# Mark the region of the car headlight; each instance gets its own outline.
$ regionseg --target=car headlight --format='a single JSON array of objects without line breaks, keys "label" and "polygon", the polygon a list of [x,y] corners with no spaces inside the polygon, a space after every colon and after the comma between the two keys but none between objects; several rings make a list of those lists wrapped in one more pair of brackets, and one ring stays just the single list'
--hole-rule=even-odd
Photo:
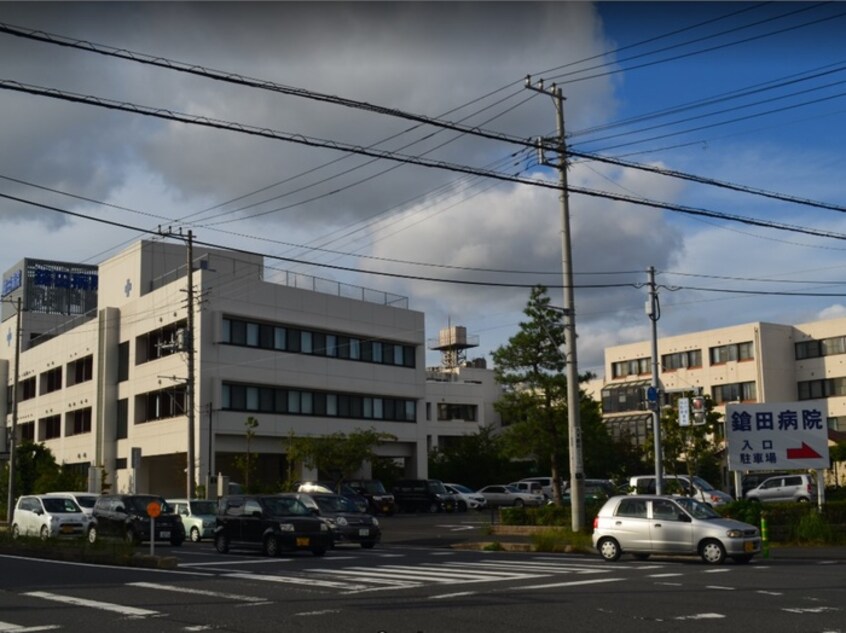
[{"label": "car headlight", "polygon": [[320,531],[323,532],[329,531],[329,527],[328,526],[326,523],[321,523],[320,527]]},{"label": "car headlight", "polygon": [[375,517],[373,517],[372,521],[372,525],[376,527],[380,526],[379,525],[379,522],[377,518]]},{"label": "car headlight", "polygon": [[346,518],[341,516],[336,518],[336,524],[340,526],[344,526],[348,525],[348,522]]},{"label": "car headlight", "polygon": [[726,532],[726,536],[729,538],[742,538],[743,536],[743,531],[739,529],[731,529]]},{"label": "car headlight", "polygon": [[294,525],[289,523],[280,523],[279,525],[280,531],[285,532],[294,532],[295,530]]}]

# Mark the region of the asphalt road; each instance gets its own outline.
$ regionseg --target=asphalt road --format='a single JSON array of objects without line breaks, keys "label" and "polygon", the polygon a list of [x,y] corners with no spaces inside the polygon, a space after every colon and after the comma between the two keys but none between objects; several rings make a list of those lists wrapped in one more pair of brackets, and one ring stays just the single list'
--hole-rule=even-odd
[{"label": "asphalt road", "polygon": [[321,559],[303,552],[270,559],[248,549],[220,556],[209,543],[157,546],[158,553],[178,556],[180,567],[173,571],[83,565],[1,556],[0,561],[0,633],[23,633],[52,630],[163,633],[202,631],[250,633],[297,631],[344,633],[571,631],[640,633],[660,631],[765,631],[769,633],[846,633],[846,560],[843,556],[809,555],[794,552],[742,565],[707,566],[695,558],[655,558],[642,563],[625,557],[616,563],[605,563],[598,556],[456,550],[443,546],[443,540],[470,540],[484,533],[484,521],[477,515],[397,516],[382,522],[388,532],[384,544],[370,551],[353,546],[335,549]]}]

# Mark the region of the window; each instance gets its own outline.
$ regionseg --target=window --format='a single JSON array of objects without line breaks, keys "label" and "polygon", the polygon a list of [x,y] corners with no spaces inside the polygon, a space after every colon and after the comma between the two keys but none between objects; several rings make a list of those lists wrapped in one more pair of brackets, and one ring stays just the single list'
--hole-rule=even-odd
[{"label": "window", "polygon": [[118,381],[121,382],[129,380],[129,342],[127,341],[119,344],[118,353]]},{"label": "window", "polygon": [[117,402],[116,425],[116,439],[123,439],[127,438],[128,426],[128,399],[121,399]]},{"label": "window", "polygon": [[646,357],[644,358],[634,359],[612,363],[612,378],[619,378],[631,375],[651,374],[651,358]]},{"label": "window", "polygon": [[66,436],[73,436],[91,432],[92,412],[91,406],[87,408],[71,411],[66,415]]},{"label": "window", "polygon": [[731,344],[709,348],[711,365],[723,364],[730,361],[737,361],[752,360],[754,357],[754,348],[752,342],[743,342],[745,343]]},{"label": "window", "polygon": [[39,378],[40,382],[40,392],[42,395],[60,390],[62,387],[62,367],[60,366],[42,373]]},{"label": "window", "polygon": [[42,441],[61,437],[61,415],[53,415],[38,420],[38,429],[39,441]]},{"label": "window", "polygon": [[602,401],[602,409],[604,413],[619,413],[631,411],[641,411],[646,409],[645,386],[642,384],[627,384],[623,383],[618,385],[609,385],[602,389],[601,393]]},{"label": "window", "polygon": [[846,396],[846,378],[819,379],[810,381],[803,381],[798,383],[798,400],[804,400],[815,399],[839,396]]},{"label": "window", "polygon": [[35,442],[35,422],[26,422],[18,425],[19,430],[22,443],[23,442]]},{"label": "window", "polygon": [[842,354],[846,353],[846,336],[839,336],[816,340],[812,340],[795,343],[795,356],[796,360]]},{"label": "window", "polygon": [[136,396],[135,407],[136,412],[135,419],[136,424],[184,415],[185,411],[185,389],[184,384],[166,389],[147,393]]},{"label": "window", "polygon": [[33,375],[33,377],[23,380],[18,383],[18,387],[19,401],[25,401],[36,397],[36,379]]},{"label": "window", "polygon": [[70,386],[92,380],[93,376],[93,354],[67,364],[67,384]]},{"label": "window", "polygon": [[472,422],[476,421],[477,409],[477,405],[444,403],[438,403],[437,411],[438,411],[438,421],[459,420],[468,421]]},{"label": "window", "polygon": [[[168,324],[136,338],[136,365],[141,364],[169,356],[184,350],[181,340],[187,327],[187,320],[183,319],[174,323]],[[235,325],[233,321],[230,334],[235,335]]]},{"label": "window", "polygon": [[755,383],[751,380],[750,382],[736,383],[723,385],[712,387],[712,398],[715,405],[721,405],[730,402],[753,402],[757,400]]},{"label": "window", "polygon": [[617,507],[616,516],[640,518],[647,518],[646,501],[639,499],[623,499]]},{"label": "window", "polygon": [[663,371],[671,371],[682,368],[693,368],[702,367],[702,351],[698,349],[664,355],[660,358]]}]

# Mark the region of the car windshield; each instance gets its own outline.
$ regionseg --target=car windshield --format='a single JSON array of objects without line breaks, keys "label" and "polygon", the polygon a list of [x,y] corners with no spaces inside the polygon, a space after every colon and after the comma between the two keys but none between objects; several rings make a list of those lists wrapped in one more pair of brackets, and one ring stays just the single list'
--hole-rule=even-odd
[{"label": "car windshield", "polygon": [[504,486],[507,492],[518,493],[516,492],[521,492],[520,489],[515,486],[511,485],[507,485],[505,486]]},{"label": "car windshield", "polygon": [[716,488],[703,479],[695,475],[692,479],[693,482],[696,487],[703,491],[710,491]]},{"label": "car windshield", "polygon": [[314,498],[321,512],[327,513],[350,512],[358,512],[356,505],[351,501],[345,497],[333,495],[315,495]]},{"label": "car windshield", "polygon": [[474,491],[468,487],[463,485],[456,484],[452,484],[452,488],[461,493],[468,494],[472,494]]},{"label": "car windshield", "polygon": [[124,499],[126,511],[132,513],[143,514],[147,514],[147,507],[152,502],[156,502],[161,505],[161,513],[168,513],[172,512],[170,507],[162,498],[153,496],[131,496]]},{"label": "car windshield", "polygon": [[81,495],[76,497],[76,501],[80,507],[92,509],[96,503],[97,496],[92,495]]},{"label": "car windshield", "polygon": [[429,481],[428,484],[428,489],[432,492],[439,494],[447,494],[447,492],[443,485],[443,483],[439,481]]},{"label": "car windshield", "polygon": [[286,516],[290,515],[297,516],[308,516],[311,514],[304,504],[295,498],[277,497],[266,497],[261,499],[261,503],[268,513],[274,516]]},{"label": "car windshield", "polygon": [[43,498],[42,500],[45,511],[52,513],[79,513],[82,511],[77,504],[70,498]]},{"label": "car windshield", "polygon": [[720,518],[720,515],[708,505],[700,502],[692,498],[686,497],[678,497],[673,500],[688,512],[692,517],[699,519],[705,519]]},{"label": "car windshield", "polygon": [[383,494],[387,492],[382,482],[377,480],[378,481],[367,481],[360,484],[363,489],[368,493],[373,494]]},{"label": "car windshield", "polygon": [[213,501],[201,500],[203,501],[192,501],[190,504],[192,514],[197,515],[216,515],[217,504]]}]

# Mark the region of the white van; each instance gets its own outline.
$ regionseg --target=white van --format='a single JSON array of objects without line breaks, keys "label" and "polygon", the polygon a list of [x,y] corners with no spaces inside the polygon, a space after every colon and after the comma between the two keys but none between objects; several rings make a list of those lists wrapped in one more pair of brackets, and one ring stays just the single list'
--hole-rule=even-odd
[{"label": "white van", "polygon": [[[667,494],[681,494],[685,496],[689,496],[712,506],[722,505],[733,501],[733,497],[727,493],[717,489],[699,476],[690,477],[686,475],[664,475],[662,479],[662,493]],[[655,475],[643,475],[630,477],[630,494],[656,494]]]}]

